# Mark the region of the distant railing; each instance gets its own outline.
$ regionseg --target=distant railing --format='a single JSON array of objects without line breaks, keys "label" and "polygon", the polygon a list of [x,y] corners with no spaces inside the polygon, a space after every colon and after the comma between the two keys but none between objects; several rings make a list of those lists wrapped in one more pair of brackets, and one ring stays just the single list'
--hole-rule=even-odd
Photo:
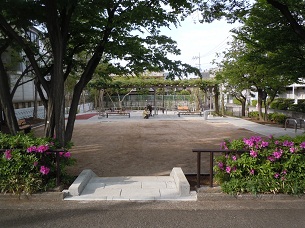
[{"label": "distant railing", "polygon": [[214,153],[234,153],[241,154],[250,151],[244,150],[231,150],[217,149],[219,150],[213,149],[194,149],[191,151],[197,153],[197,183],[196,187],[199,188],[200,188],[200,184],[201,168],[201,153],[208,153],[210,154],[209,161],[209,187],[213,187],[213,175],[214,157]]},{"label": "distant railing", "polygon": [[304,131],[305,129],[305,123],[304,119],[301,119],[297,118],[299,119],[289,118],[285,120],[285,131],[287,127],[287,125],[288,125],[292,122],[294,126],[295,132],[297,132],[298,127],[298,123],[299,125],[300,130],[302,127],[302,123],[304,123]]}]

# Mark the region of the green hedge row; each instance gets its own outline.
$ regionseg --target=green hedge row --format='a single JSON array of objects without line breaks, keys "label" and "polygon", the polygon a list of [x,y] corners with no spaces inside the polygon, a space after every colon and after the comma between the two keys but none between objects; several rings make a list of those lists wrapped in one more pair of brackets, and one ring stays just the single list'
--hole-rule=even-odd
[{"label": "green hedge row", "polygon": [[[272,121],[272,122],[280,124],[284,124],[286,119],[288,118],[288,116],[284,114],[278,113],[274,112],[276,113],[270,113],[267,115],[267,119],[268,121]],[[254,119],[258,119],[259,117],[258,111],[252,111],[250,112],[249,113],[249,117]],[[263,112],[263,118],[265,114]]]},{"label": "green hedge row", "polygon": [[303,98],[302,100],[300,99],[298,100],[298,104],[294,104],[294,100],[293,99],[277,98],[270,104],[270,108],[280,110],[287,110],[299,112],[305,112],[305,101]]}]

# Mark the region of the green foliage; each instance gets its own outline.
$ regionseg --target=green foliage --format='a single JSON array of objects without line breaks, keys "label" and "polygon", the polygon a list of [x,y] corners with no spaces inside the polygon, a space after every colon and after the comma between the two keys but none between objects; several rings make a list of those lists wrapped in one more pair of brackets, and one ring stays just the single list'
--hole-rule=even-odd
[{"label": "green foliage", "polygon": [[305,112],[305,100],[301,99],[297,101],[299,102],[296,104],[294,104],[294,100],[292,99],[281,98],[277,98],[270,104],[270,108],[280,110],[288,110],[298,112]]},{"label": "green foliage", "polygon": [[259,115],[258,111],[251,111],[252,112],[249,112],[248,116],[250,117],[248,118],[259,119]]},{"label": "green foliage", "polygon": [[[305,136],[299,136],[294,139],[290,137],[284,137],[276,139],[271,136],[267,141],[258,136],[230,141],[227,140],[222,143],[222,148],[228,150],[228,152],[216,158],[217,165],[214,166],[215,173],[215,178],[220,185],[223,191],[230,194],[251,193],[255,194],[264,193],[277,193],[292,194],[296,195],[305,193]],[[240,155],[233,150],[247,150]]]},{"label": "green foliage", "polygon": [[184,95],[190,95],[191,94],[190,91],[186,90],[183,90],[179,91],[175,94]]},{"label": "green foliage", "polygon": [[279,113],[269,113],[268,116],[268,120],[272,121],[279,124],[284,124],[286,119],[287,119],[287,116],[285,114]]},{"label": "green foliage", "polygon": [[[269,113],[267,116],[267,120],[280,124],[284,124],[286,119],[287,119],[287,116],[286,115],[281,113],[276,113],[277,112],[273,113]],[[259,120],[259,116],[258,111],[251,111],[248,116],[253,119]],[[263,112],[263,118],[265,114]]]},{"label": "green foliage", "polygon": [[280,110],[289,110],[289,107],[294,104],[294,100],[292,99],[279,98],[275,99],[270,105],[270,108]]},{"label": "green foliage", "polygon": [[[56,154],[50,151],[57,148],[58,143],[55,139],[45,138],[36,138],[30,134],[25,135],[21,134],[14,136],[0,133],[0,149],[4,152],[0,152],[0,193],[7,193],[22,194],[20,193],[30,194],[41,191],[45,191],[51,188],[55,187],[56,173]],[[62,185],[66,181],[70,179],[66,172],[66,167],[74,164],[75,160],[71,158],[69,152],[60,152],[60,164]]]},{"label": "green foliage", "polygon": [[216,81],[212,80],[190,79],[178,80],[167,80],[158,78],[148,77],[138,76],[140,77],[122,77],[118,76],[111,79],[105,80],[102,78],[97,78],[93,80],[89,83],[89,87],[92,88],[100,89],[115,88],[119,89],[124,88],[138,88],[161,87],[159,88],[166,87],[193,87],[206,88],[210,86],[215,86]]},{"label": "green foliage", "polygon": [[256,106],[258,102],[257,100],[252,100],[251,105],[255,107],[256,107]]},{"label": "green foliage", "polygon": [[292,104],[289,106],[289,110],[299,112],[305,112],[305,100],[301,99],[303,100],[299,99],[297,104]]},{"label": "green foliage", "polygon": [[241,102],[235,98],[233,99],[233,103],[237,105],[241,105]]}]

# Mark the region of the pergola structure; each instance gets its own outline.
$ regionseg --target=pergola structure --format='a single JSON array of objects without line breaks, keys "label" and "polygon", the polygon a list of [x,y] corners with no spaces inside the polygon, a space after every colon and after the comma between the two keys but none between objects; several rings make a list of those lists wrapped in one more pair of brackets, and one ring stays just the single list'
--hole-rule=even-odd
[{"label": "pergola structure", "polygon": [[[218,114],[218,98],[219,94],[218,89],[218,85],[216,81],[212,79],[203,79],[199,78],[195,79],[173,80],[167,80],[158,78],[158,79],[151,77],[114,77],[109,80],[99,79],[101,80],[94,80],[90,83],[90,87],[99,90],[111,89],[144,88],[152,88],[154,92],[154,97],[153,106],[156,107],[156,93],[157,89],[162,88],[192,88],[196,87],[202,90],[207,94],[209,92],[214,95],[215,106],[215,110]],[[154,110],[156,115],[156,108],[155,110]]]}]

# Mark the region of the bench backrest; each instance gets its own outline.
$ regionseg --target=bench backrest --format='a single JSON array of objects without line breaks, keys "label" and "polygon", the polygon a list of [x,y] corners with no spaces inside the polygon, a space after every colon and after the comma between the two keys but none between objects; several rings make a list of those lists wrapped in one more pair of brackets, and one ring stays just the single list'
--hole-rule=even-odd
[{"label": "bench backrest", "polygon": [[20,126],[25,125],[27,124],[25,119],[19,119],[18,121],[18,125],[22,125]]},{"label": "bench backrest", "polygon": [[178,110],[185,111],[189,110],[188,106],[178,106]]}]

